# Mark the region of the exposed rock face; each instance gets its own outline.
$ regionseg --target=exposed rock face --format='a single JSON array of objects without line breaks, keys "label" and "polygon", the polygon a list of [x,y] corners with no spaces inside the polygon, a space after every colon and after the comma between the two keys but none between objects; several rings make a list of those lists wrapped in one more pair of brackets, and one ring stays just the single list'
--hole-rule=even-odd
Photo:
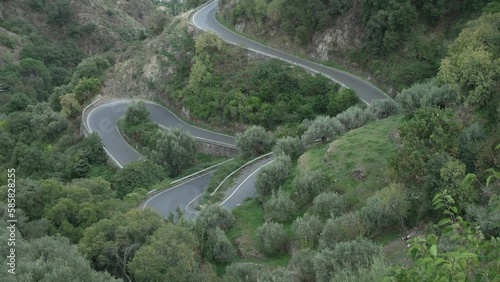
[{"label": "exposed rock face", "polygon": [[352,49],[356,49],[361,47],[361,40],[365,33],[364,32],[360,11],[361,1],[357,0],[353,2],[353,6],[345,13],[334,20],[325,30],[318,32],[313,36],[313,40],[310,47],[313,51],[311,55],[318,59],[325,60],[329,60],[333,53],[337,51],[346,51]]},{"label": "exposed rock face", "polygon": [[[339,51],[346,51],[359,48],[361,47],[361,39],[365,34],[361,17],[361,0],[354,0],[350,9],[345,13],[333,19],[328,26],[328,27],[315,33],[313,37],[312,42],[305,46],[299,47],[295,44],[292,44],[293,39],[288,36],[277,26],[266,25],[265,30],[258,27],[256,22],[246,21],[242,18],[238,18],[234,28],[238,31],[256,35],[263,38],[273,44],[293,49],[298,49],[317,59],[339,61],[337,56]],[[230,13],[235,9],[237,4],[243,0],[219,0],[219,10],[222,15],[227,18]]]}]

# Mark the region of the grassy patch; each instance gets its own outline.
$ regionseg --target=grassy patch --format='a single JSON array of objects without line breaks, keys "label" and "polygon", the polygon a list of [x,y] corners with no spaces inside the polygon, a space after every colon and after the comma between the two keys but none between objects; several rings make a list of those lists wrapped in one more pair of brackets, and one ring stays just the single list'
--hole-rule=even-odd
[{"label": "grassy patch", "polygon": [[256,198],[251,198],[242,203],[241,205],[232,210],[233,214],[236,219],[234,226],[226,232],[229,239],[240,251],[243,259],[260,259],[262,256],[257,248],[259,242],[257,228],[264,223],[264,212],[260,203]]},{"label": "grassy patch", "polygon": [[[351,131],[344,136],[328,144],[324,144],[316,146],[308,150],[301,158],[299,162],[301,165],[310,169],[320,169],[324,174],[327,180],[328,185],[327,190],[336,191],[344,195],[351,204],[353,209],[357,209],[363,206],[367,198],[388,184],[384,176],[384,173],[390,158],[396,151],[396,147],[390,139],[390,134],[397,128],[403,116],[394,116],[383,120],[372,122],[361,128]],[[361,178],[355,178],[352,173],[356,170],[360,172]]]},{"label": "grassy patch", "polygon": [[[238,248],[240,255],[234,262],[251,262],[260,263],[269,267],[274,268],[280,266],[287,266],[290,259],[290,255],[286,253],[278,255],[266,256],[260,252],[260,243],[257,230],[264,223],[265,213],[260,202],[257,198],[252,198],[247,200],[232,211],[236,219],[236,223],[231,229],[227,231],[227,235],[233,244]],[[291,226],[293,221],[291,220],[285,223],[284,224],[290,239],[292,237]]]}]

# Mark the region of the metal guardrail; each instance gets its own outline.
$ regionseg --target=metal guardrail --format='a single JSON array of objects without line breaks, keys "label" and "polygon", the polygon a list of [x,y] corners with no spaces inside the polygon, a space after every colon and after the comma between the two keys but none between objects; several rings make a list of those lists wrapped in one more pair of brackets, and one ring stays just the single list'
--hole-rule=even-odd
[{"label": "metal guardrail", "polygon": [[223,180],[222,181],[210,195],[211,196],[213,196],[218,190],[229,178],[242,169],[249,165],[254,163],[255,162],[265,158],[273,154],[273,152],[271,152],[260,156],[256,158],[251,160],[240,167],[231,173]]},{"label": "metal guardrail", "polygon": [[[236,145],[231,144],[217,141],[212,140],[200,137],[194,136],[192,136],[193,138],[201,141],[205,143],[208,143],[224,147],[232,148],[237,149]],[[164,129],[171,129],[171,128],[158,124],[158,126]]]},{"label": "metal guardrail", "polygon": [[82,121],[85,130],[84,131],[84,135],[86,136],[91,133],[90,130],[90,129],[86,123],[86,121],[85,114],[88,109],[89,108],[102,99],[102,97],[99,97],[99,98],[88,105],[83,109],[82,114],[81,123]]},{"label": "metal guardrail", "polygon": [[176,180],[171,182],[169,186],[159,190],[154,189],[148,192],[147,194],[150,195],[150,194],[155,192],[159,192],[166,189],[170,188],[170,186],[177,184],[198,176],[216,168],[234,159],[235,158],[230,158],[232,159],[229,159],[201,170],[189,175]]}]

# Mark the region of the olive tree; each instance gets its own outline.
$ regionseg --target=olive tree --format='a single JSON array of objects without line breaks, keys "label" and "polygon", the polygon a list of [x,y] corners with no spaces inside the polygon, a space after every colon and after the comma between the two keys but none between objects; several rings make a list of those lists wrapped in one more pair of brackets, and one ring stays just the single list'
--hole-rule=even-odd
[{"label": "olive tree", "polygon": [[271,218],[276,221],[281,222],[285,221],[292,217],[296,209],[295,203],[290,198],[287,193],[285,193],[281,188],[274,192],[273,190],[271,197],[266,202],[264,206],[267,214]]},{"label": "olive tree", "polygon": [[300,199],[303,203],[308,203],[318,195],[322,191],[324,182],[322,173],[318,170],[313,170],[305,169],[300,171],[294,179],[293,184],[296,192],[297,192]]},{"label": "olive tree", "polygon": [[196,151],[196,145],[193,137],[189,134],[178,128],[169,129],[162,133],[159,140],[157,142],[156,149],[153,154],[157,162],[164,166],[172,177],[178,176],[182,170],[193,165],[195,161]]},{"label": "olive tree", "polygon": [[258,235],[261,243],[262,251],[269,254],[273,254],[280,253],[284,251],[288,242],[287,235],[283,225],[279,223],[271,222],[267,222],[258,228]]},{"label": "olive tree", "polygon": [[343,196],[335,192],[324,192],[315,197],[313,201],[313,211],[317,214],[323,217],[335,217],[339,216],[347,210],[347,202]]},{"label": "olive tree", "polygon": [[281,138],[277,140],[275,145],[272,150],[276,154],[284,154],[289,155],[292,159],[298,157],[303,153],[305,149],[304,144],[300,138],[287,136],[288,137]]},{"label": "olive tree", "polygon": [[383,119],[388,117],[392,115],[398,114],[400,111],[400,107],[398,103],[392,99],[388,98],[384,98],[386,99],[378,99],[372,102],[368,107],[368,111],[369,111],[373,114],[379,119]]},{"label": "olive tree", "polygon": [[302,249],[293,253],[287,268],[294,273],[296,277],[298,277],[301,281],[308,282],[312,282],[316,281],[316,275],[314,267],[314,259],[316,255],[316,251],[309,249]]},{"label": "olive tree", "polygon": [[364,234],[366,229],[364,223],[361,218],[359,212],[345,214],[337,218],[330,218],[325,225],[323,230],[320,235],[319,244],[321,248],[329,248],[333,249],[339,242],[349,241],[354,239]]},{"label": "olive tree", "polygon": [[306,213],[303,217],[299,217],[293,222],[292,229],[295,235],[299,242],[300,248],[314,247],[318,241],[319,236],[322,231],[323,227],[321,221],[317,215],[311,215]]},{"label": "olive tree", "polygon": [[217,262],[222,263],[227,263],[231,261],[234,257],[236,253],[234,247],[227,237],[224,231],[217,227],[211,231],[210,231],[207,242],[207,246],[209,249],[209,256]]},{"label": "olive tree", "polygon": [[336,117],[344,127],[348,130],[356,129],[363,126],[369,122],[376,119],[375,114],[368,110],[362,108],[358,106],[354,106],[349,108],[343,112],[337,115]]},{"label": "olive tree", "polygon": [[255,157],[261,155],[270,151],[273,142],[272,137],[270,133],[266,132],[264,128],[260,126],[251,126],[242,134],[237,134],[236,139],[236,144],[238,148],[243,155],[247,157]]},{"label": "olive tree", "polygon": [[256,178],[255,183],[255,187],[260,198],[263,199],[270,195],[274,191],[278,189],[286,180],[288,178],[289,170],[291,166],[291,162],[290,157],[284,155],[280,155],[275,158],[275,161],[268,165],[262,168]]},{"label": "olive tree", "polygon": [[318,116],[309,126],[302,136],[301,138],[305,144],[313,144],[316,140],[320,140],[323,142],[333,138],[333,137],[342,135],[345,131],[345,127],[341,124],[339,120],[335,118],[331,118],[328,116]]}]

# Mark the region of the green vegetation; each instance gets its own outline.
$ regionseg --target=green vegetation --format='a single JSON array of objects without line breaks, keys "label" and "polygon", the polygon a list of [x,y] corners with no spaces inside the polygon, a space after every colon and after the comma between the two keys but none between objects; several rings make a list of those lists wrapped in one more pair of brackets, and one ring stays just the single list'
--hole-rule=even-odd
[{"label": "green vegetation", "polygon": [[[97,1],[88,14],[86,4],[73,1],[2,1],[0,28],[0,169],[16,171],[16,252],[18,277],[7,275],[3,280],[92,281],[293,281],[401,281],[468,280],[497,281],[500,274],[498,263],[500,167],[498,116],[498,5],[491,1],[363,1],[350,7],[349,1],[311,2],[255,1],[237,2],[239,13],[261,22],[262,28],[278,21],[293,38],[306,45],[317,30],[363,6],[360,21],[368,34],[358,55],[365,55],[371,66],[380,63],[381,75],[389,69],[404,69],[411,77],[396,71],[390,80],[405,82],[431,77],[404,90],[393,100],[379,100],[367,106],[359,105],[353,92],[339,87],[322,76],[314,76],[275,60],[255,60],[237,47],[228,47],[212,34],[202,34],[195,41],[182,21],[170,17],[182,10],[178,1],[168,2],[169,13],[153,12],[149,1],[129,1],[118,6],[108,1]],[[113,84],[123,82],[134,91],[162,99],[190,118],[229,131],[241,131],[237,143],[243,154],[217,172],[209,187],[213,190],[224,177],[252,157],[273,150],[277,160],[263,168],[256,181],[258,198],[249,199],[231,211],[211,203],[204,206],[194,221],[185,220],[181,209],[165,219],[152,210],[135,209],[151,189],[163,188],[173,180],[166,176],[180,177],[222,160],[195,152],[193,139],[180,130],[165,131],[149,121],[145,104],[133,104],[119,125],[125,136],[148,160],[133,162],[119,171],[108,162],[98,134],[80,137],[81,109],[101,92],[119,93]],[[8,218],[12,194],[5,173],[0,175],[0,216]],[[456,19],[466,27],[460,32],[461,24],[442,31],[442,21]],[[0,237],[8,238],[8,229],[4,221],[0,222]],[[442,39],[456,37],[447,54]],[[475,16],[484,7],[485,14],[465,25],[466,20]],[[407,234],[415,239],[403,243],[399,238]],[[0,261],[4,272],[8,263],[5,256]],[[139,67],[135,60],[148,62]],[[186,6],[199,4],[189,0]],[[430,40],[426,32],[436,35]]]},{"label": "green vegetation", "polygon": [[[146,157],[163,167],[162,171],[165,171],[168,176],[174,178],[178,178],[195,172],[220,162],[226,158],[213,156],[197,151],[194,138],[179,128],[165,129],[161,128],[156,124],[149,120],[149,113],[144,102],[140,102],[131,104],[127,109],[125,114],[125,118],[120,121],[119,127],[123,132],[127,140],[132,144]],[[148,186],[156,184],[152,183]],[[166,178],[162,177],[160,180]]]},{"label": "green vegetation", "polygon": [[[369,73],[392,94],[423,80],[435,76],[439,69],[441,60],[446,54],[447,41],[453,40],[464,26],[466,21],[477,17],[481,12],[490,13],[498,12],[498,0],[460,1],[363,0],[354,5],[349,1],[338,0],[332,1],[310,1],[306,4],[296,0],[290,1],[275,0],[271,1],[252,0],[250,1],[221,1],[219,16],[232,27],[236,26],[243,27],[243,32],[253,38],[276,47],[294,51],[300,55],[315,58],[329,56],[323,63],[329,65],[341,63],[346,69],[358,69],[360,73]],[[339,37],[331,42],[320,41],[325,36],[325,32]],[[325,45],[318,49],[318,42]],[[342,29],[342,34],[333,32]]]},{"label": "green vegetation", "polygon": [[[308,118],[312,118],[316,114],[330,114],[325,100],[337,105],[333,110],[342,111],[359,102],[357,98],[352,92],[339,89],[339,85],[320,75],[311,76],[299,68],[291,68],[286,64],[275,59],[263,61],[252,60],[244,54],[241,48],[225,46],[215,34],[204,33],[195,40],[193,63],[185,78],[176,78],[173,84],[175,91],[165,93],[164,95],[181,103],[190,110],[191,115],[195,118],[221,125],[230,125],[236,122],[246,124],[260,125],[266,128],[271,129],[281,124],[296,123]],[[351,99],[344,99],[345,93],[349,94]],[[187,62],[177,61],[184,67]]]},{"label": "green vegetation", "polygon": [[[324,172],[325,181],[326,185],[325,190],[334,191],[342,193],[347,200],[355,207],[359,207],[371,194],[380,189],[385,185],[384,178],[384,173],[388,163],[388,158],[396,153],[395,145],[391,141],[391,136],[402,120],[402,116],[393,116],[384,120],[372,122],[357,130],[351,131],[330,144],[313,147],[304,154],[299,162],[302,166],[311,169],[319,169]],[[353,175],[359,175],[357,180]]]}]

